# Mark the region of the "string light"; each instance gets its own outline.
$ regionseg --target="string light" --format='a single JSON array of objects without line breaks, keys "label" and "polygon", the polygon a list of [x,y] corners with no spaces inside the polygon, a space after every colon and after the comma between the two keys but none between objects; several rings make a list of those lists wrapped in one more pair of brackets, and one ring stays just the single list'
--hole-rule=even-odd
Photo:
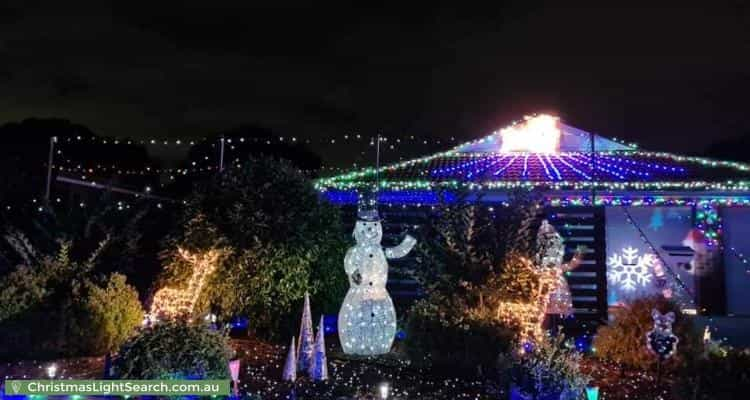
[{"label": "string light", "polygon": [[746,274],[750,274],[750,262],[744,254],[740,252],[734,247],[728,247],[733,256],[734,255],[744,266]]},{"label": "string light", "polygon": [[219,258],[224,254],[222,250],[212,249],[199,254],[191,252],[181,248],[177,248],[177,253],[180,258],[192,266],[192,273],[185,288],[175,288],[167,287],[159,289],[155,294],[149,313],[150,319],[170,319],[188,317],[192,315],[195,304],[207,279],[213,272],[217,266]]},{"label": "string light", "polygon": [[659,263],[660,267],[667,271],[672,282],[666,281],[670,283],[671,289],[665,289],[664,293],[669,296],[676,291],[681,294],[677,299],[682,309],[690,308],[695,306],[695,300],[694,295],[680,277],[670,266],[662,256],[655,246],[651,242],[640,227],[633,218],[625,206],[620,209],[622,209],[626,217],[626,221],[637,231],[642,242],[648,246],[650,250],[650,254],[657,258]]},{"label": "string light", "polygon": [[529,298],[523,301],[498,301],[495,313],[495,318],[508,326],[518,326],[520,334],[519,343],[532,342],[537,342],[544,339],[545,335],[542,325],[547,311],[551,292],[557,287],[558,279],[556,270],[549,268],[537,268],[532,261],[524,257],[518,257],[512,260],[534,277],[540,283],[524,294]]},{"label": "string light", "polygon": [[[320,190],[369,187],[377,174],[382,178],[381,188],[398,190],[420,188],[467,188],[472,190],[507,189],[522,187],[560,190],[596,188],[606,190],[674,190],[678,189],[744,191],[750,190],[750,165],[731,161],[720,161],[697,157],[676,155],[664,152],[650,152],[637,150],[635,146],[611,146],[595,153],[584,151],[559,151],[560,137],[559,121],[555,117],[540,115],[512,124],[507,128],[480,139],[459,145],[450,150],[381,167],[377,170],[369,167],[336,176],[319,179],[316,184]],[[723,168],[737,174],[727,180],[705,180],[701,177],[707,169]],[[486,166],[502,165],[509,152],[522,157],[523,163],[516,163],[514,158],[494,171]],[[596,181],[585,170],[602,172]],[[503,140],[499,148],[497,140]]]},{"label": "string light", "polygon": [[[60,138],[63,144],[90,144],[135,146],[139,145],[156,146],[174,146],[189,147],[203,144],[218,139],[204,137],[188,139],[182,138],[146,138],[142,139],[89,136],[84,136],[80,136]],[[238,144],[251,143],[258,144],[291,143],[318,144],[325,145],[338,144],[365,143],[369,145],[374,145],[375,135],[370,136],[358,134],[349,134],[345,133],[337,136],[323,135],[305,138],[277,136],[261,137],[238,137],[226,138],[226,144]],[[381,134],[381,142],[390,142],[388,148],[395,150],[396,146],[400,144],[443,145],[457,142],[455,137],[443,138],[409,135],[399,135],[387,136]]]}]

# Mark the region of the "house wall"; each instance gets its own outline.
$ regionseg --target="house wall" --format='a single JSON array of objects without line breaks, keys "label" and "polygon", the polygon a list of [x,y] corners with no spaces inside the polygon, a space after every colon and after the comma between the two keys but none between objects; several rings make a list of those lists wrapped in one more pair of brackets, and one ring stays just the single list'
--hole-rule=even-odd
[{"label": "house wall", "polygon": [[[659,287],[658,280],[653,271],[653,265],[658,262],[655,252],[640,236],[644,236],[664,261],[682,280],[693,293],[696,289],[694,273],[689,264],[692,257],[692,250],[683,246],[682,242],[693,227],[693,215],[691,207],[654,207],[606,207],[607,274],[608,302],[610,306],[636,298],[661,293],[664,287]],[[629,217],[634,223],[628,222]]]},{"label": "house wall", "polygon": [[750,276],[747,272],[750,265],[744,264],[735,252],[750,257],[750,208],[742,207],[730,207],[721,209],[722,223],[724,228],[723,239],[726,250],[724,254],[725,276],[727,300],[727,311],[728,315],[750,316]]}]

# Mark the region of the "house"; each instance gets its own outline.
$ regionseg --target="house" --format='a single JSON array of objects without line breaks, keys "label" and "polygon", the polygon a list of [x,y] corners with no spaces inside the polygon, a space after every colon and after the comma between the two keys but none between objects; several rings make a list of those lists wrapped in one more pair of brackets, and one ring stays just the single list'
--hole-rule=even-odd
[{"label": "house", "polygon": [[442,198],[451,201],[451,194],[464,189],[476,194],[473,199],[489,207],[499,207],[506,203],[511,189],[525,188],[542,193],[546,217],[565,238],[568,254],[580,245],[586,245],[585,263],[567,276],[574,297],[575,317],[581,321],[605,319],[609,308],[643,295],[657,293],[673,298],[682,304],[684,312],[716,316],[750,316],[750,297],[743,294],[750,283],[750,238],[750,188],[750,165],[660,152],[653,152],[575,128],[550,115],[536,115],[522,120],[492,134],[439,153],[378,168],[368,168],[317,180],[316,185],[326,199],[343,206],[355,204],[362,191],[377,186],[381,210],[392,215],[388,222],[399,224],[435,206]]}]

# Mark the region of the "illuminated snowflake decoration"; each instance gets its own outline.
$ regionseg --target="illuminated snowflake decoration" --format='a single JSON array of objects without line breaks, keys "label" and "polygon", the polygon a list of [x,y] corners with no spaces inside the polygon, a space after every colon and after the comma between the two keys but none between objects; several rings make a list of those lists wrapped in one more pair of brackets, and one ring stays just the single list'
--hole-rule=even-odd
[{"label": "illuminated snowflake decoration", "polygon": [[614,285],[618,285],[623,289],[627,291],[632,291],[639,287],[644,287],[651,282],[652,276],[652,268],[654,264],[654,257],[651,253],[646,253],[642,255],[638,254],[639,250],[630,246],[626,248],[623,248],[621,254],[616,253],[609,257],[607,264],[608,266],[607,276],[610,283]]}]

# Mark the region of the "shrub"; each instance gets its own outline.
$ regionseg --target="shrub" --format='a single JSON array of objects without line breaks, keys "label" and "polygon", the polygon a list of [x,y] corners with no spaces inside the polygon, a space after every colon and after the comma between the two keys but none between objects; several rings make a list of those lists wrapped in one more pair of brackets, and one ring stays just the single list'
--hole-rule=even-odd
[{"label": "shrub", "polygon": [[202,325],[191,325],[175,322],[166,322],[144,330],[122,346],[115,363],[116,372],[119,377],[125,379],[178,379],[185,378],[224,379],[228,378],[228,364],[232,351],[225,336]]},{"label": "shrub", "polygon": [[86,289],[87,294],[80,304],[80,308],[82,312],[80,328],[78,335],[81,345],[81,353],[98,354],[103,354],[117,349],[132,335],[143,320],[143,312],[136,289],[127,284],[125,276],[113,273],[103,287],[88,282]]},{"label": "shrub", "polygon": [[287,332],[280,332],[284,320],[297,321],[291,316],[293,308],[310,288],[311,262],[309,253],[296,254],[281,246],[266,246],[244,251],[237,260],[233,268],[223,268],[215,274],[210,284],[211,290],[205,293],[205,301],[210,304],[223,316],[227,317],[234,313],[241,312],[248,316],[253,330],[264,337],[276,337]]},{"label": "shrub", "polygon": [[510,374],[511,382],[520,392],[533,398],[546,398],[545,396],[555,395],[562,399],[577,399],[582,397],[590,378],[581,372],[580,367],[581,354],[575,351],[572,345],[565,341],[563,334],[555,338],[548,337],[544,340],[538,341],[533,347],[522,354],[514,353],[511,360],[501,360],[502,365],[511,365],[510,370],[505,372]]},{"label": "shrub", "polygon": [[125,282],[125,277],[114,273],[101,286],[85,278],[81,280],[73,279],[65,285],[59,287],[43,301],[0,323],[0,328],[4,333],[0,338],[0,356],[8,358],[47,358],[65,356],[77,356],[100,355],[114,350],[133,334],[136,327],[142,322],[142,310],[135,289]]},{"label": "shrub", "polygon": [[648,352],[646,345],[646,335],[653,327],[652,310],[657,309],[663,313],[671,311],[675,313],[677,319],[673,325],[673,332],[680,340],[678,345],[677,352],[670,362],[671,366],[683,359],[683,355],[695,351],[699,339],[693,330],[689,319],[680,313],[678,305],[660,296],[652,296],[637,299],[612,313],[612,320],[609,325],[601,326],[598,331],[593,343],[598,357],[632,367],[646,369],[656,364],[656,357]]},{"label": "shrub", "polygon": [[676,398],[703,400],[728,400],[738,398],[739,394],[750,392],[750,351],[746,350],[742,351],[731,349],[726,349],[721,352],[716,352],[691,359],[678,371],[673,388]]},{"label": "shrub", "polygon": [[[41,305],[57,292],[60,288],[68,284],[73,277],[83,275],[91,269],[91,262],[79,263],[71,259],[70,254],[71,243],[67,241],[61,241],[57,250],[54,255],[39,255],[23,234],[19,232],[12,232],[6,235],[6,240],[12,245],[21,256],[25,263],[0,280],[0,322],[18,316]],[[97,252],[89,258],[92,260],[96,258]]]},{"label": "shrub", "polygon": [[86,258],[78,260],[71,257],[72,242],[62,240],[58,242],[58,247],[53,254],[41,254],[21,233],[14,231],[6,235],[6,240],[25,263],[0,280],[0,330],[4,332],[0,337],[0,355],[8,358],[51,357],[102,354],[118,346],[140,321],[140,306],[136,292],[126,284],[123,275],[111,275],[101,288],[92,279],[94,266],[108,242],[104,241]]},{"label": "shrub", "polygon": [[423,366],[430,366],[440,369],[475,371],[478,367],[483,371],[491,371],[496,364],[499,355],[510,350],[514,333],[491,319],[477,319],[461,312],[464,308],[457,299],[450,300],[434,295],[430,298],[418,301],[412,308],[407,319],[405,347],[408,355],[415,364]]}]

